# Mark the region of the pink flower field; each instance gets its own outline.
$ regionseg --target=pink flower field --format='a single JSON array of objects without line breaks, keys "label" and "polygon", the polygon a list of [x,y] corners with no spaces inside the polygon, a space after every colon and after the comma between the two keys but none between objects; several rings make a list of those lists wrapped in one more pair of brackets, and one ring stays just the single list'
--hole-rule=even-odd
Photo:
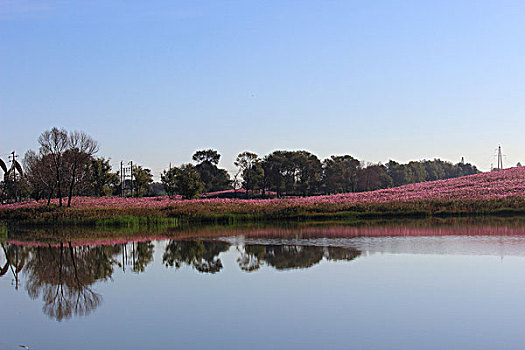
[{"label": "pink flower field", "polygon": [[[269,199],[206,199],[184,200],[165,197],[133,198],[107,197],[74,197],[72,203],[73,208],[92,209],[107,209],[130,210],[132,214],[138,214],[142,211],[148,215],[160,209],[172,216],[187,216],[233,214],[266,214],[278,211],[313,212],[333,212],[349,210],[370,210],[381,208],[397,210],[405,208],[416,209],[424,209],[431,202],[435,210],[442,204],[444,209],[477,209],[484,203],[505,201],[506,207],[522,209],[525,201],[525,166],[457,178],[414,184],[399,187],[366,192],[295,198]],[[0,205],[0,211],[21,208],[32,208],[45,206],[46,200]],[[56,198],[52,203],[57,204]],[[473,203],[478,205],[473,207]]]}]

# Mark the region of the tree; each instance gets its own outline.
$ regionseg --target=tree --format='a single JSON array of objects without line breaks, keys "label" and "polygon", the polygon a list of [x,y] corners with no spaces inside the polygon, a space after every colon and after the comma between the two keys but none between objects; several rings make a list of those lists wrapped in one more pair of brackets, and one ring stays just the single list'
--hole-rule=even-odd
[{"label": "tree", "polygon": [[69,187],[68,202],[67,206],[70,207],[73,194],[74,187],[81,177],[80,176],[89,174],[89,170],[90,160],[94,154],[98,151],[98,143],[85,133],[81,131],[75,131],[70,134],[68,140],[68,148],[64,155],[69,167]]},{"label": "tree", "polygon": [[34,151],[30,150],[25,153],[23,161],[25,172],[25,177],[29,185],[29,192],[31,197],[37,200],[47,197],[48,199],[48,204],[53,194],[56,184],[56,179],[54,173],[54,168],[52,156],[48,155],[44,156],[37,154]]},{"label": "tree", "polygon": [[153,176],[150,169],[144,168],[138,165],[134,165],[133,168],[133,178],[134,176],[133,185],[136,197],[140,197],[148,195],[150,191],[150,186],[153,181]]},{"label": "tree", "polygon": [[180,171],[181,170],[176,167],[172,167],[167,170],[164,170],[161,174],[161,182],[165,190],[169,197],[173,197],[176,194],[177,190],[177,182],[176,177],[179,173],[180,175]]},{"label": "tree", "polygon": [[209,150],[200,150],[195,152],[192,157],[193,160],[199,163],[203,163],[206,162],[212,164],[217,165],[220,159],[220,155],[217,151],[212,149],[207,149]]},{"label": "tree", "polygon": [[390,160],[386,165],[387,173],[391,178],[394,186],[400,186],[405,184],[410,183],[411,174],[410,170],[407,166],[398,163],[392,160]]},{"label": "tree", "polygon": [[421,162],[412,161],[407,164],[407,165],[410,170],[412,176],[409,183],[418,183],[426,181],[427,177],[427,175],[426,170],[424,166]]},{"label": "tree", "polygon": [[424,165],[426,172],[427,175],[426,180],[428,181],[432,181],[445,178],[445,171],[442,165],[440,164],[443,162],[437,159],[432,160],[434,161],[426,160],[422,161],[423,166]]},{"label": "tree", "polygon": [[243,171],[250,168],[256,163],[260,161],[260,160],[257,154],[250,152],[245,151],[245,152],[240,153],[237,157],[234,163],[234,165],[238,167]]},{"label": "tree", "polygon": [[180,168],[174,167],[164,171],[161,175],[161,180],[164,187],[169,196],[172,196],[179,193],[184,199],[196,198],[204,190],[205,186],[203,182],[201,181],[199,172],[195,169],[197,168],[191,164],[183,164]]},{"label": "tree", "polygon": [[263,161],[262,166],[264,171],[263,188],[263,196],[265,189],[268,189],[276,192],[278,197],[281,197],[285,191],[290,189],[289,185],[290,181],[287,181],[287,175],[288,170],[286,169],[287,157],[285,151],[274,151],[274,152],[266,156]]},{"label": "tree", "polygon": [[205,185],[205,192],[212,192],[225,190],[231,188],[231,182],[227,171],[217,167],[221,155],[215,150],[210,149],[208,150],[197,151],[191,158],[199,163],[194,167],[200,175],[200,179]]},{"label": "tree", "polygon": [[178,194],[182,195],[182,197],[188,199],[195,198],[205,189],[205,184],[201,180],[200,175],[196,168],[190,164],[186,164],[181,166],[175,177],[175,189]]},{"label": "tree", "polygon": [[387,171],[387,167],[381,164],[370,164],[366,167],[364,167],[359,171],[358,178],[359,178],[358,189],[361,191],[368,191],[391,187],[393,186],[393,181]]},{"label": "tree", "polygon": [[50,156],[54,170],[54,177],[55,181],[54,188],[58,191],[59,206],[62,206],[62,188],[65,169],[63,167],[63,156],[68,146],[68,135],[66,129],[59,129],[56,127],[51,128],[53,129],[44,132],[39,136],[38,141],[40,147],[39,152],[42,157]]},{"label": "tree", "polygon": [[314,194],[318,191],[321,179],[322,169],[321,163],[317,157],[309,152],[305,151],[274,151],[273,153],[265,157],[262,165],[264,172],[264,185],[277,192],[279,197],[284,193],[291,195],[295,194],[308,195]]},{"label": "tree", "polygon": [[455,164],[454,166],[456,170],[454,177],[457,177],[471,175],[479,173],[479,171],[476,167],[469,163],[460,162],[460,163]]},{"label": "tree", "polygon": [[29,187],[34,198],[41,198],[45,191],[48,197],[48,205],[55,192],[59,200],[59,207],[63,204],[63,194],[67,194],[68,200],[66,204],[70,207],[73,193],[89,193],[90,168],[93,156],[98,150],[98,143],[85,133],[81,131],[76,131],[69,133],[64,129],[53,128],[44,132],[38,137],[39,153],[27,152],[24,161],[27,168]]},{"label": "tree", "polygon": [[250,191],[258,190],[264,186],[263,179],[264,181],[264,170],[261,161],[257,155],[257,154],[249,152],[243,152],[238,155],[234,163],[239,169],[242,175],[243,180],[242,185],[245,190]]},{"label": "tree", "polygon": [[331,158],[323,161],[323,187],[326,192],[331,193],[347,193],[356,191],[357,183],[357,175],[360,165],[358,160],[349,155],[345,155],[341,156],[331,156]]},{"label": "tree", "polygon": [[306,151],[296,151],[292,161],[297,169],[296,186],[296,191],[304,196],[313,195],[319,191],[322,177],[322,165],[318,157],[311,153]]},{"label": "tree", "polygon": [[264,170],[261,162],[256,162],[251,168],[247,169],[243,173],[243,182],[242,184],[244,189],[248,191],[254,191],[259,190],[264,188]]},{"label": "tree", "polygon": [[89,172],[89,177],[88,181],[89,185],[88,194],[96,196],[103,196],[112,194],[113,190],[118,187],[119,181],[119,177],[117,173],[111,172],[110,159],[98,158],[92,158],[90,163]]}]

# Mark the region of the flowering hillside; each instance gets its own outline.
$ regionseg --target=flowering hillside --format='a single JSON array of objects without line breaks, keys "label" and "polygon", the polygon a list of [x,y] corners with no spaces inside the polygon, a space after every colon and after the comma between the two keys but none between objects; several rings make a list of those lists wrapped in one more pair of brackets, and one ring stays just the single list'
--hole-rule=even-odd
[{"label": "flowering hillside", "polygon": [[439,200],[443,199],[448,200],[454,199],[458,200],[487,199],[503,198],[511,196],[525,196],[525,167],[507,169],[450,179],[411,184],[398,187],[367,192],[346,194],[324,197],[339,200],[358,202],[362,201],[373,202],[433,200]]},{"label": "flowering hillside", "polygon": [[[236,214],[256,216],[286,217],[301,213],[331,213],[343,211],[363,212],[368,211],[383,212],[388,211],[399,212],[409,210],[419,210],[433,212],[442,210],[467,211],[488,210],[506,208],[525,209],[525,167],[514,168],[451,179],[414,184],[368,192],[279,199],[206,199],[184,200],[165,197],[135,198],[105,197],[74,197],[71,210],[80,209],[98,210],[98,215],[111,216],[107,210],[116,210],[118,215],[156,215],[176,217],[192,217],[231,214]],[[36,208],[45,206],[46,201],[34,201],[0,206],[0,213],[13,209]]]}]

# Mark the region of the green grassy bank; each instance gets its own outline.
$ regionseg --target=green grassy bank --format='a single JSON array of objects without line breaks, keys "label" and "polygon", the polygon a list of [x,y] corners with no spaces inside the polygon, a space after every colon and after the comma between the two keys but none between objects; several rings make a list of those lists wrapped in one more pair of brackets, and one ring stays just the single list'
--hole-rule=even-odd
[{"label": "green grassy bank", "polygon": [[187,223],[218,224],[283,221],[313,221],[407,218],[454,217],[498,216],[525,216],[525,199],[520,197],[513,197],[500,199],[463,201],[425,201],[354,204],[333,206],[328,205],[314,206],[293,205],[271,206],[258,205],[238,206],[199,205],[194,207],[188,206],[170,206],[158,208],[98,208],[76,207],[68,208],[53,206],[26,207],[0,210],[0,220],[12,225],[94,226],[113,227],[124,226],[128,227],[139,226],[176,226]]}]

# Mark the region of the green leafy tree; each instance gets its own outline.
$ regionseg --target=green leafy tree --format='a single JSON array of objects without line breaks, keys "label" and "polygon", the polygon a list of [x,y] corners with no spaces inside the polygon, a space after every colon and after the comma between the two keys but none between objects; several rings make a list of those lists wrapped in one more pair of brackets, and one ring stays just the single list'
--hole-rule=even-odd
[{"label": "green leafy tree", "polygon": [[200,175],[196,168],[192,164],[181,165],[180,172],[176,177],[176,188],[177,192],[183,196],[183,198],[196,198],[205,188],[205,184],[201,180]]},{"label": "green leafy tree", "polygon": [[360,164],[358,160],[349,155],[345,155],[341,156],[330,156],[332,157],[323,161],[323,188],[328,193],[347,193],[356,191],[357,185],[357,176],[360,166]]},{"label": "green leafy tree", "polygon": [[312,195],[318,192],[320,188],[322,175],[322,165],[318,157],[311,153],[306,151],[296,151],[293,158],[293,162],[297,169],[296,186],[296,192],[305,196]]},{"label": "green leafy tree", "polygon": [[111,195],[114,190],[118,189],[119,179],[118,174],[111,171],[112,170],[109,159],[105,159],[102,157],[98,158],[92,158],[89,170],[90,171],[89,180],[88,179],[89,185],[89,194],[95,196],[104,196]]},{"label": "green leafy tree", "polygon": [[427,173],[425,167],[421,162],[416,161],[412,161],[407,164],[407,166],[411,174],[411,178],[409,179],[409,183],[417,183],[426,181],[427,177]]},{"label": "green leafy tree", "polygon": [[370,164],[366,167],[364,167],[359,171],[358,178],[358,187],[359,191],[368,191],[391,187],[393,186],[393,181],[391,177],[387,171],[387,167],[381,164]]},{"label": "green leafy tree", "polygon": [[192,159],[198,163],[195,167],[200,176],[200,180],[204,183],[206,192],[212,192],[225,190],[231,188],[231,181],[228,173],[226,170],[218,168],[217,165],[220,159],[220,154],[215,150],[208,150],[196,151],[192,158]]},{"label": "green leafy tree", "polygon": [[153,177],[150,169],[144,168],[138,165],[133,165],[133,175],[134,179],[133,182],[134,192],[134,196],[138,197],[147,196],[150,192],[150,187],[153,182]]},{"label": "green leafy tree", "polygon": [[281,154],[282,151],[276,151],[271,154],[266,156],[263,161],[262,165],[264,173],[263,184],[263,196],[266,189],[276,192],[278,197],[281,197],[286,190],[285,181],[284,164],[286,160]]},{"label": "green leafy tree", "polygon": [[192,159],[198,163],[208,163],[216,165],[218,164],[221,156],[220,155],[217,151],[212,149],[207,149],[209,150],[201,150],[197,151],[193,154]]},{"label": "green leafy tree", "polygon": [[256,190],[262,189],[264,185],[264,171],[261,160],[255,153],[247,152],[243,152],[238,155],[234,164],[238,167],[243,179],[242,186],[245,190],[249,191],[251,190],[252,192]]},{"label": "green leafy tree", "polygon": [[310,195],[316,193],[319,189],[322,173],[322,165],[318,158],[314,155],[306,151],[274,151],[273,153],[265,157],[262,166],[264,173],[264,186],[276,192],[280,197],[284,192],[288,195]]},{"label": "green leafy tree", "polygon": [[179,173],[180,175],[180,171],[181,170],[176,167],[172,167],[171,169],[165,170],[161,173],[161,182],[168,196],[173,197],[177,192],[177,183],[176,178]]}]

